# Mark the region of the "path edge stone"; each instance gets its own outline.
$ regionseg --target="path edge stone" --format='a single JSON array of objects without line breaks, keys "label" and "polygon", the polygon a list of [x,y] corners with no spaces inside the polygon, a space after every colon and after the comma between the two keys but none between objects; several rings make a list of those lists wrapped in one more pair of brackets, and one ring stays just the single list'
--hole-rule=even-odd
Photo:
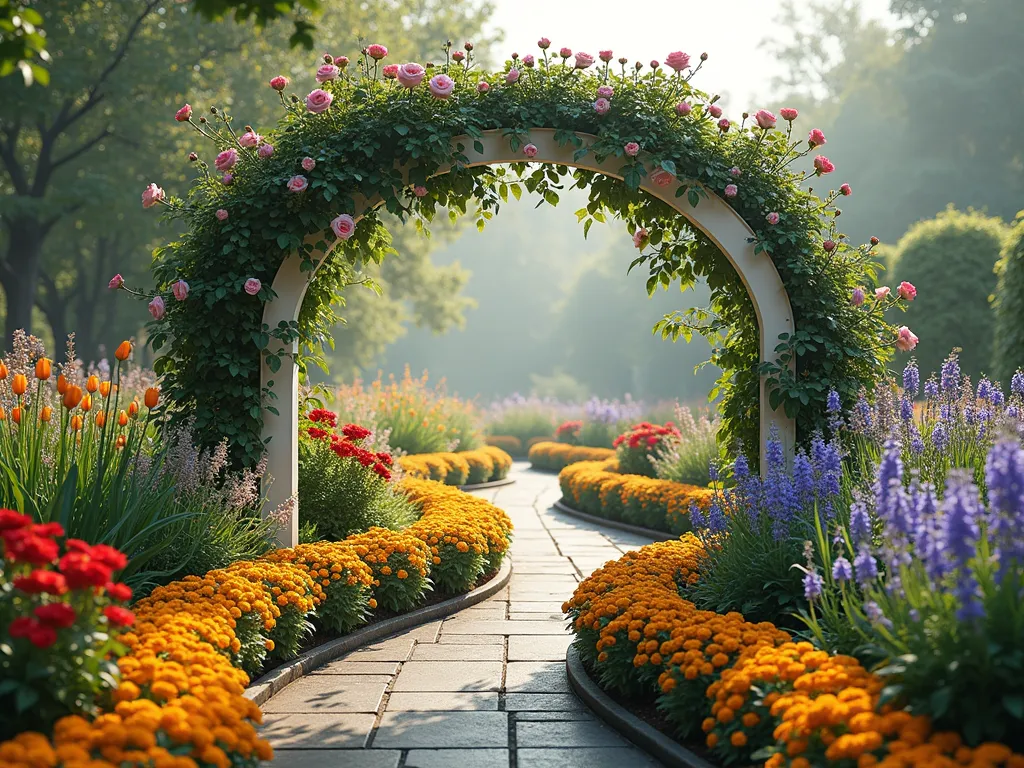
[{"label": "path edge stone", "polygon": [[567,505],[560,499],[552,505],[555,509],[576,518],[599,526],[611,528],[661,541],[678,540],[679,536],[660,531],[609,519],[581,511]]},{"label": "path edge stone", "polygon": [[493,596],[509,583],[513,570],[511,558],[505,557],[497,575],[485,584],[469,592],[432,605],[416,609],[405,614],[378,622],[306,651],[287,663],[252,682],[242,694],[258,705],[266,703],[270,698],[289,684],[307,675],[314,670],[369,643],[427,622],[447,617]]},{"label": "path edge stone", "polygon": [[510,485],[516,482],[515,478],[507,477],[499,480],[495,480],[481,483],[457,486],[459,490],[469,492],[494,488]]},{"label": "path edge stone", "polygon": [[566,656],[566,669],[570,686],[575,693],[600,719],[638,747],[658,759],[670,768],[718,768],[713,764],[708,762],[652,726],[645,722],[617,703],[588,676],[574,644],[569,646]]}]

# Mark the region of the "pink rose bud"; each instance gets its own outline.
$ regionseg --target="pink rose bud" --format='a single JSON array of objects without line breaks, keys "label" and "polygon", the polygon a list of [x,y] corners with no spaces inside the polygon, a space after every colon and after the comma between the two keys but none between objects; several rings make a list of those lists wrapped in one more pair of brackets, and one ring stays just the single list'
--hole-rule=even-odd
[{"label": "pink rose bud", "polygon": [[827,143],[826,139],[822,131],[816,128],[810,131],[808,137],[808,143],[812,148],[815,147],[821,146]]},{"label": "pink rose bud", "polygon": [[836,243],[830,239],[828,239],[823,242],[823,249],[827,252],[831,253],[836,247]]},{"label": "pink rose bud", "polygon": [[530,143],[523,146],[523,152],[526,157],[531,158],[535,157],[538,153],[538,149],[535,144]]},{"label": "pink rose bud", "polygon": [[352,216],[347,214],[342,214],[331,221],[331,228],[339,239],[343,240],[347,240],[353,235],[355,227],[355,222]]},{"label": "pink rose bud", "polygon": [[649,233],[645,228],[640,228],[632,235],[634,246],[638,248],[642,248],[644,242],[647,238]]},{"label": "pink rose bud", "polygon": [[372,58],[377,61],[380,61],[388,55],[388,49],[384,46],[380,44],[371,44],[366,49],[366,53]]},{"label": "pink rose bud", "polygon": [[220,208],[215,213],[216,218],[220,221],[224,221],[229,218],[229,214],[226,209]]},{"label": "pink rose bud", "polygon": [[490,87],[489,83],[485,81],[480,81],[477,86],[478,93],[485,93],[489,91]]},{"label": "pink rose bud", "polygon": [[908,301],[912,301],[916,298],[917,290],[915,286],[907,281],[902,281],[897,289],[897,293],[900,298]]},{"label": "pink rose bud", "polygon": [[517,52],[513,52],[510,54],[510,58],[514,61],[518,61],[519,57],[519,56]]},{"label": "pink rose bud", "polygon": [[189,152],[188,158],[190,162],[194,162],[198,161],[198,157],[197,153],[193,152]]},{"label": "pink rose bud", "polygon": [[382,69],[382,74],[385,79],[396,79],[400,68],[398,64],[391,64],[385,65]]},{"label": "pink rose bud", "polygon": [[890,288],[887,286],[883,286],[875,289],[875,297],[876,301],[884,300],[890,293]]},{"label": "pink rose bud", "polygon": [[721,108],[716,104],[712,104],[708,106],[708,112],[713,118],[717,119],[721,117],[723,112]]},{"label": "pink rose bud", "polygon": [[599,50],[599,57],[601,61],[606,63],[610,62],[613,58],[613,52],[610,50]]},{"label": "pink rose bud", "polygon": [[676,51],[666,55],[665,64],[676,72],[680,72],[688,68],[690,63],[690,55],[680,51]]},{"label": "pink rose bud", "polygon": [[903,352],[911,352],[917,345],[920,339],[906,326],[901,326],[897,332],[896,347]]},{"label": "pink rose bud", "polygon": [[189,121],[192,115],[192,107],[186,103],[176,112],[174,119],[179,122],[185,122]]},{"label": "pink rose bud", "polygon": [[540,49],[545,50],[549,48],[552,42],[547,38],[543,37],[539,39],[537,44]]},{"label": "pink rose bud", "polygon": [[880,243],[879,238],[873,236],[870,238],[870,242],[871,246],[876,246]]},{"label": "pink rose bud", "polygon": [[333,58],[333,63],[340,68],[338,69],[344,70],[348,65],[351,61],[345,56],[338,56]]},{"label": "pink rose bud", "polygon": [[532,54],[528,54],[523,57],[523,65],[529,68],[533,68],[535,65],[535,58]]},{"label": "pink rose bud", "polygon": [[641,149],[639,144],[635,142],[630,142],[625,144],[623,148],[626,155],[632,157],[636,157]]},{"label": "pink rose bud", "polygon": [[321,89],[315,89],[308,94],[306,98],[306,105],[309,112],[316,114],[322,113],[329,108],[333,100],[333,96],[328,92]]},{"label": "pink rose bud", "polygon": [[318,69],[315,76],[316,81],[321,84],[335,79],[339,76],[340,72],[339,68],[333,64],[329,63],[321,66]]},{"label": "pink rose bud", "polygon": [[124,280],[121,274],[117,273],[108,283],[108,288],[112,290],[120,289],[124,284]]},{"label": "pink rose bud", "polygon": [[719,120],[717,124],[720,131],[724,133],[730,129],[731,124],[728,119],[723,117]]},{"label": "pink rose bud", "polygon": [[245,132],[239,137],[238,142],[239,145],[244,148],[252,148],[257,146],[261,140],[262,137],[258,134],[250,130]]},{"label": "pink rose bud", "polygon": [[677,104],[675,108],[677,115],[681,116],[685,116],[689,114],[692,110],[692,106],[688,103],[684,101]]},{"label": "pink rose bud", "polygon": [[737,166],[733,166],[735,167],[730,168],[729,173],[733,178],[739,178],[742,174],[742,170]]},{"label": "pink rose bud", "polygon": [[609,99],[614,95],[614,90],[612,86],[608,85],[603,85],[597,88],[597,96]]},{"label": "pink rose bud", "polygon": [[840,191],[843,196],[850,196],[852,193],[852,189],[849,183],[845,183],[840,186]]},{"label": "pink rose bud", "polygon": [[142,205],[145,210],[160,202],[164,201],[165,197],[165,191],[154,183],[150,183],[144,190],[142,194]]},{"label": "pink rose bud", "polygon": [[651,181],[658,186],[665,187],[670,185],[675,180],[675,176],[661,168],[656,168],[650,175]]},{"label": "pink rose bud", "polygon": [[560,58],[566,59],[572,56],[572,50],[567,47],[562,47],[559,52]]},{"label": "pink rose bud", "polygon": [[273,155],[274,151],[274,146],[268,143],[264,143],[258,148],[257,153],[260,158],[265,159],[269,158]]},{"label": "pink rose bud", "polygon": [[595,60],[593,56],[584,52],[578,52],[575,56],[575,69],[584,70],[593,65]]},{"label": "pink rose bud", "polygon": [[650,62],[650,66],[653,70],[657,70],[660,65],[660,63],[656,60],[651,60]]},{"label": "pink rose bud", "polygon": [[765,130],[767,130],[775,128],[777,121],[776,116],[771,112],[762,108],[756,112],[755,119],[759,127]]},{"label": "pink rose bud", "polygon": [[471,52],[474,48],[474,43],[468,41],[464,43],[464,48],[467,52]]},{"label": "pink rose bud", "polygon": [[288,86],[289,82],[288,78],[279,75],[272,78],[269,82],[271,88],[279,92],[281,92]]},{"label": "pink rose bud", "polygon": [[822,155],[817,155],[814,160],[813,163],[815,170],[815,174],[819,176],[833,172],[835,168],[834,164],[826,157]]},{"label": "pink rose bud", "polygon": [[593,105],[595,112],[600,115],[605,115],[610,111],[611,105],[607,98],[597,98]]},{"label": "pink rose bud", "polygon": [[161,296],[155,296],[148,305],[148,310],[153,318],[158,321],[163,319],[166,311],[165,302]]},{"label": "pink rose bud", "polygon": [[243,288],[248,295],[255,296],[259,293],[262,287],[261,281],[256,278],[248,278],[245,282]]},{"label": "pink rose bud", "polygon": [[233,184],[234,178],[232,173],[226,173],[221,177],[221,181],[224,186],[229,186]]},{"label": "pink rose bud", "polygon": [[234,148],[221,151],[216,157],[214,163],[215,168],[220,171],[226,171],[232,168],[236,163],[238,159],[238,153]]},{"label": "pink rose bud", "polygon": [[703,62],[708,60],[709,56],[706,52],[703,52],[700,56],[700,60]]},{"label": "pink rose bud", "polygon": [[454,80],[447,75],[443,74],[438,74],[431,78],[429,82],[429,89],[434,97],[442,100],[448,98],[454,90],[455,84]]},{"label": "pink rose bud", "polygon": [[766,219],[769,224],[775,226],[780,220],[780,214],[777,212],[771,212],[767,214]]},{"label": "pink rose bud", "polygon": [[413,190],[416,197],[421,198],[425,197],[428,193],[427,188],[421,185],[416,185]]},{"label": "pink rose bud", "polygon": [[780,110],[780,114],[785,121],[791,122],[797,118],[799,113],[797,109],[793,108],[783,108]]},{"label": "pink rose bud", "polygon": [[629,62],[627,57],[621,57],[617,60],[620,64],[621,65],[625,65]]},{"label": "pink rose bud", "polygon": [[398,82],[404,87],[411,89],[415,87],[421,83],[425,75],[425,68],[419,64],[414,62],[410,62],[399,66],[397,74]]},{"label": "pink rose bud", "polygon": [[456,51],[452,53],[452,59],[457,62],[462,62],[466,58],[465,54],[461,51]]},{"label": "pink rose bud", "polygon": [[177,301],[184,301],[187,297],[190,289],[188,283],[180,279],[171,285],[171,289],[174,296]]},{"label": "pink rose bud", "polygon": [[851,304],[858,307],[863,305],[866,298],[864,289],[862,287],[858,287],[853,290],[851,297]]},{"label": "pink rose bud", "polygon": [[306,190],[308,186],[308,181],[303,175],[294,175],[287,183],[287,189],[291,192],[296,193],[300,193]]},{"label": "pink rose bud", "polygon": [[505,83],[511,85],[518,81],[520,74],[520,70],[513,68],[505,76]]},{"label": "pink rose bud", "polygon": [[738,186],[734,184],[730,184],[725,187],[724,192],[725,198],[732,198],[736,197],[738,193]]},{"label": "pink rose bud", "polygon": [[315,160],[312,158],[307,156],[302,159],[301,164],[302,168],[307,172],[311,171],[315,168],[316,164]]}]

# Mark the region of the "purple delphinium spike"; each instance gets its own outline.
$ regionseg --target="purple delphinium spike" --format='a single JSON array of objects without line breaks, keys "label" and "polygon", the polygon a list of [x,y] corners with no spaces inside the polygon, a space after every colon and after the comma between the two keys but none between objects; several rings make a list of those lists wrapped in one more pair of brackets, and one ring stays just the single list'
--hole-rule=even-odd
[{"label": "purple delphinium spike", "polygon": [[941,370],[941,387],[943,393],[955,397],[960,395],[960,378],[961,372],[957,357],[952,354],[943,364]]},{"label": "purple delphinium spike", "polygon": [[986,461],[985,478],[988,494],[989,508],[986,516],[987,530],[992,543],[993,554],[999,559],[999,573],[1000,579],[1010,567],[1024,563],[1024,450],[1014,439],[1004,438],[997,441],[990,450]]},{"label": "purple delphinium spike", "polygon": [[810,460],[802,449],[794,458],[793,471],[793,488],[797,502],[801,509],[809,509],[814,500],[815,490],[815,484],[814,471]]},{"label": "purple delphinium spike", "polygon": [[902,397],[900,405],[900,417],[903,422],[912,422],[914,415],[914,409],[913,402],[907,397]]},{"label": "purple delphinium spike", "polygon": [[855,545],[859,546],[865,544],[869,545],[872,537],[872,527],[866,504],[861,499],[855,499],[851,505],[850,514],[850,533]]},{"label": "purple delphinium spike", "polygon": [[902,378],[903,384],[903,389],[906,396],[912,400],[917,396],[920,386],[920,376],[916,361],[912,360],[904,369]]},{"label": "purple delphinium spike", "polygon": [[939,393],[939,384],[933,377],[924,384],[924,391],[926,398],[931,399],[937,398]]},{"label": "purple delphinium spike", "polygon": [[1011,379],[1010,390],[1012,395],[1019,397],[1024,397],[1024,371],[1018,369],[1013,375]]},{"label": "purple delphinium spike", "polygon": [[941,452],[948,446],[949,440],[948,431],[944,422],[939,420],[934,426],[931,435],[931,440],[935,448]]},{"label": "purple delphinium spike", "polygon": [[726,529],[726,518],[720,505],[717,498],[710,503],[707,519],[707,528],[713,534],[718,534],[723,533]]},{"label": "purple delphinium spike", "polygon": [[912,452],[917,455],[923,454],[925,449],[925,445],[921,435],[920,431],[915,423],[911,423],[909,427],[910,447]]},{"label": "purple delphinium spike", "polygon": [[971,481],[966,472],[954,470],[949,473],[942,505],[943,516],[942,521],[943,544],[944,548],[957,567],[964,567],[976,553],[976,546],[980,533],[980,523],[983,511],[979,499],[977,487]]},{"label": "purple delphinium spike", "polygon": [[840,413],[842,409],[840,397],[838,393],[835,389],[832,389],[828,392],[826,408],[828,413],[835,414]]},{"label": "purple delphinium spike", "polygon": [[850,581],[853,577],[853,569],[851,563],[844,557],[840,556],[834,561],[832,571],[832,576],[835,581],[840,584]]},{"label": "purple delphinium spike", "polygon": [[980,400],[988,401],[991,395],[992,385],[988,378],[982,377],[978,383],[976,391],[976,397]]},{"label": "purple delphinium spike", "polygon": [[689,518],[692,529],[697,532],[701,532],[708,527],[708,522],[706,517],[697,504],[691,503],[689,510]]},{"label": "purple delphinium spike", "polygon": [[868,586],[878,577],[877,563],[869,548],[866,544],[862,544],[858,551],[854,561],[854,566],[857,582],[863,586]]},{"label": "purple delphinium spike", "polygon": [[955,589],[955,594],[960,605],[956,613],[956,617],[959,621],[968,622],[984,618],[985,610],[981,598],[981,591],[975,575],[969,571],[962,574]]},{"label": "purple delphinium spike", "polygon": [[1003,392],[998,386],[993,385],[991,389],[989,400],[991,405],[996,408],[1003,406],[1005,399]]},{"label": "purple delphinium spike", "polygon": [[813,601],[821,596],[823,588],[823,580],[820,574],[813,570],[806,573],[803,580],[805,598],[809,601]]}]

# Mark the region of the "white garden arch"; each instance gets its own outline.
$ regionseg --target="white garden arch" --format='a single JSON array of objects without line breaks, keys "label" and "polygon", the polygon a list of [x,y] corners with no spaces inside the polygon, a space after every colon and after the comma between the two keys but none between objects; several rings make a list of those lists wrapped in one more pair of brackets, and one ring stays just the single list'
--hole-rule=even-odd
[{"label": "white garden arch", "polygon": [[[665,202],[705,234],[729,260],[745,286],[756,313],[759,330],[761,362],[778,362],[775,348],[781,334],[793,334],[794,322],[789,296],[771,258],[765,252],[755,253],[755,235],[748,225],[728,204],[711,192],[695,206],[691,206],[686,195],[676,197],[679,179],[664,187],[652,183],[649,168],[640,188]],[[267,450],[268,510],[298,498],[298,368],[294,361],[299,349],[297,340],[285,349],[282,343],[272,339],[269,352],[284,352],[292,357],[291,364],[285,362],[276,373],[271,372],[264,359],[261,365],[261,386],[270,384],[277,397],[273,404],[279,413],[264,410],[263,437]],[[263,322],[270,327],[297,320],[304,296],[315,271],[301,271],[302,258],[295,252],[283,260],[272,285],[276,297],[265,305]],[[559,145],[553,129],[530,129],[528,141],[537,147],[537,154],[528,162],[576,167],[621,179],[613,157],[598,163],[591,154],[575,161],[573,144]],[[474,148],[474,140],[465,136],[452,139],[452,152],[466,155],[469,167],[524,162],[522,151],[514,152],[500,130],[490,130],[480,138],[481,152]],[[759,407],[761,468],[766,467],[765,446],[771,425],[776,426],[788,458],[794,454],[796,438],[796,420],[770,407],[765,378],[761,378]],[[297,502],[293,507],[290,524],[279,529],[278,544],[292,547],[298,540]],[[357,211],[364,213],[379,204],[380,200],[357,200]],[[577,134],[587,147],[598,139],[590,134]],[[313,254],[320,265],[328,254]],[[319,233],[306,242],[323,240]]]}]

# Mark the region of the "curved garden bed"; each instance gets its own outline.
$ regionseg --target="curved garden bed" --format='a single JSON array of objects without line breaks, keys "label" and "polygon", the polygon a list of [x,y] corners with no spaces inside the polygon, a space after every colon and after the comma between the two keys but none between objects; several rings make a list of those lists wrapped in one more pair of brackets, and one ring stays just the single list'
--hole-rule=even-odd
[{"label": "curved garden bed", "polygon": [[529,449],[528,458],[533,469],[544,471],[559,472],[565,467],[571,464],[584,461],[603,461],[615,458],[615,453],[614,449],[577,446],[551,441],[543,441],[535,444]]},{"label": "curved garden bed", "polygon": [[575,518],[592,524],[623,531],[629,533],[650,538],[656,541],[663,541],[675,539],[675,535],[653,529],[609,519],[587,513],[566,504],[564,499],[554,503],[553,508]]},{"label": "curved garden bed", "polygon": [[421,479],[432,480],[453,486],[474,488],[487,487],[491,484],[503,484],[512,468],[513,460],[509,454],[499,448],[492,446],[486,446],[480,449],[457,452],[445,452],[405,455],[397,460],[399,467],[409,476]]}]

